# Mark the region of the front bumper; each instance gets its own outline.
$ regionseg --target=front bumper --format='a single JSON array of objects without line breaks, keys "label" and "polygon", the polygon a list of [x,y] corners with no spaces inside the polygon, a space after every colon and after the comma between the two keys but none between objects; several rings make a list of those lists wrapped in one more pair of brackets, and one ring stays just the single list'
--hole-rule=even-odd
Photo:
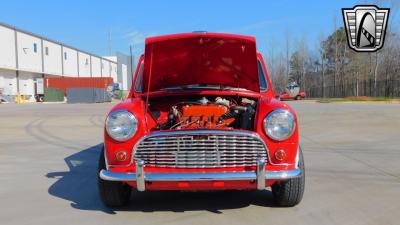
[{"label": "front bumper", "polygon": [[292,170],[278,171],[266,171],[265,168],[266,163],[265,159],[259,159],[257,162],[257,171],[233,172],[218,172],[196,173],[145,173],[144,171],[145,163],[141,160],[136,160],[136,173],[114,172],[102,169],[99,174],[101,179],[111,181],[122,181],[127,182],[136,181],[138,191],[146,191],[145,182],[147,181],[151,182],[156,181],[216,181],[249,180],[249,181],[254,180],[257,182],[257,190],[265,190],[265,180],[284,180],[301,176],[301,170],[298,168]]}]

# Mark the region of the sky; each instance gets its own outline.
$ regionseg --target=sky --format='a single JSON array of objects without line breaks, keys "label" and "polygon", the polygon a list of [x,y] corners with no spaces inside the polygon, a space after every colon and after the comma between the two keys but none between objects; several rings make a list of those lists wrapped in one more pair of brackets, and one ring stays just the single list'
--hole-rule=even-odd
[{"label": "sky", "polygon": [[[294,49],[296,41],[305,40],[310,49],[316,47],[321,36],[326,36],[333,32],[335,18],[338,27],[343,26],[341,8],[350,8],[357,4],[371,3],[370,1],[340,0],[305,0],[301,1],[277,0],[252,1],[248,0],[207,0],[195,1],[157,0],[147,1],[119,0],[111,1],[99,0],[95,1],[71,0],[60,1],[56,0],[38,0],[32,1],[10,0],[2,1],[0,11],[0,22],[5,23],[95,54],[103,56],[113,54],[117,51],[129,54],[129,45],[133,46],[135,59],[143,52],[145,37],[176,33],[199,31],[219,32],[241,34],[255,36],[257,40],[257,48],[262,54],[267,55],[272,51],[276,53],[283,52],[285,48],[285,37],[288,36],[292,43],[290,49]],[[395,11],[395,15],[390,17],[397,25],[400,20],[400,16]],[[379,1],[378,7],[386,7],[393,3]],[[400,0],[391,0],[397,5]]]}]

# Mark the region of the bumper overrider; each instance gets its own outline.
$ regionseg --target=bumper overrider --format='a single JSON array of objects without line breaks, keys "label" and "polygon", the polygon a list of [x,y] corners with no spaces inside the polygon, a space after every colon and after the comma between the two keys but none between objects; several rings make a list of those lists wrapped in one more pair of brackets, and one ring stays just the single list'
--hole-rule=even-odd
[{"label": "bumper overrider", "polygon": [[[144,169],[146,165],[145,161],[139,158],[135,158],[136,172],[115,172],[104,169],[100,171],[99,175],[101,179],[111,181],[132,182],[136,182],[136,184],[138,191],[146,191],[145,182],[156,182],[160,181],[165,182],[201,181],[256,181],[258,190],[264,190],[266,187],[266,181],[271,180],[284,180],[294,178],[301,176],[301,169],[297,167],[291,170],[284,170],[274,171],[266,170],[266,163],[270,160],[268,154],[263,157],[259,156],[256,160],[256,171],[224,172],[188,172],[170,173],[164,172],[160,173],[154,172],[145,172]],[[250,137],[260,142],[267,153],[267,149],[265,144],[258,135],[254,133],[244,132],[220,131],[198,130],[196,131],[187,131],[161,132],[155,133],[143,138],[142,140],[151,140],[156,137],[158,142],[161,140],[160,137],[173,137],[170,135],[225,135],[223,140],[228,140],[226,135],[237,135],[234,137]],[[223,151],[223,147],[217,147],[221,145],[216,145],[217,151],[221,148]],[[134,151],[138,151],[136,144]],[[233,144],[241,141],[235,141],[230,144]],[[195,140],[189,140],[192,142]]]},{"label": "bumper overrider", "polygon": [[127,182],[136,181],[138,191],[145,191],[145,182],[147,181],[151,182],[158,181],[221,181],[242,180],[249,181],[256,180],[258,190],[265,190],[265,182],[268,180],[284,180],[301,176],[301,170],[298,168],[292,170],[278,171],[266,171],[265,169],[266,159],[259,159],[257,162],[257,171],[233,172],[216,172],[194,173],[144,173],[145,162],[141,160],[136,160],[136,173],[118,172],[109,171],[104,169],[100,171],[100,178],[104,180],[113,181],[120,181]]}]

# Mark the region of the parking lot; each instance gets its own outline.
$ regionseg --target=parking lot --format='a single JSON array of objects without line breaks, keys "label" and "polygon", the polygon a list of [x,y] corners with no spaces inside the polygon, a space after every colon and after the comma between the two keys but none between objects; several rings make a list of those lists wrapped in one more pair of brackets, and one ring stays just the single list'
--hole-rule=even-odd
[{"label": "parking lot", "polygon": [[113,104],[27,104],[23,105],[7,104],[0,105],[0,224],[6,225],[87,224],[239,224],[378,224],[399,224],[398,213],[400,209],[400,104],[370,103],[330,103],[296,102],[288,102],[298,113],[302,147],[305,155],[306,173],[306,191],[302,203],[294,208],[278,208],[273,204],[270,192],[244,191],[208,192],[157,192],[135,193],[129,206],[118,210],[107,209],[100,203],[96,183],[97,162],[102,138],[104,117]]}]

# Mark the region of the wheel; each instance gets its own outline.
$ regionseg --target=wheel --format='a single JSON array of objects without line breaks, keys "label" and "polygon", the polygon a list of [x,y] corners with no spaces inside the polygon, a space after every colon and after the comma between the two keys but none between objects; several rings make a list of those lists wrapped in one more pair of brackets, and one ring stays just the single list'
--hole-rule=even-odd
[{"label": "wheel", "polygon": [[280,181],[276,183],[272,187],[272,191],[273,197],[277,204],[281,206],[291,207],[299,204],[302,199],[304,191],[305,185],[305,174],[303,154],[301,149],[299,146],[299,157],[298,166],[302,172],[300,177],[294,178],[284,181]]},{"label": "wheel", "polygon": [[299,95],[295,97],[295,100],[301,100],[301,96]]},{"label": "wheel", "polygon": [[[106,206],[113,207],[117,207],[125,205],[129,202],[131,194],[131,187],[127,184],[122,182],[108,181],[101,179],[99,175],[98,176],[98,186],[100,197],[102,201]],[[98,172],[101,170],[106,168],[104,154],[104,147],[100,155],[99,159]]]}]

